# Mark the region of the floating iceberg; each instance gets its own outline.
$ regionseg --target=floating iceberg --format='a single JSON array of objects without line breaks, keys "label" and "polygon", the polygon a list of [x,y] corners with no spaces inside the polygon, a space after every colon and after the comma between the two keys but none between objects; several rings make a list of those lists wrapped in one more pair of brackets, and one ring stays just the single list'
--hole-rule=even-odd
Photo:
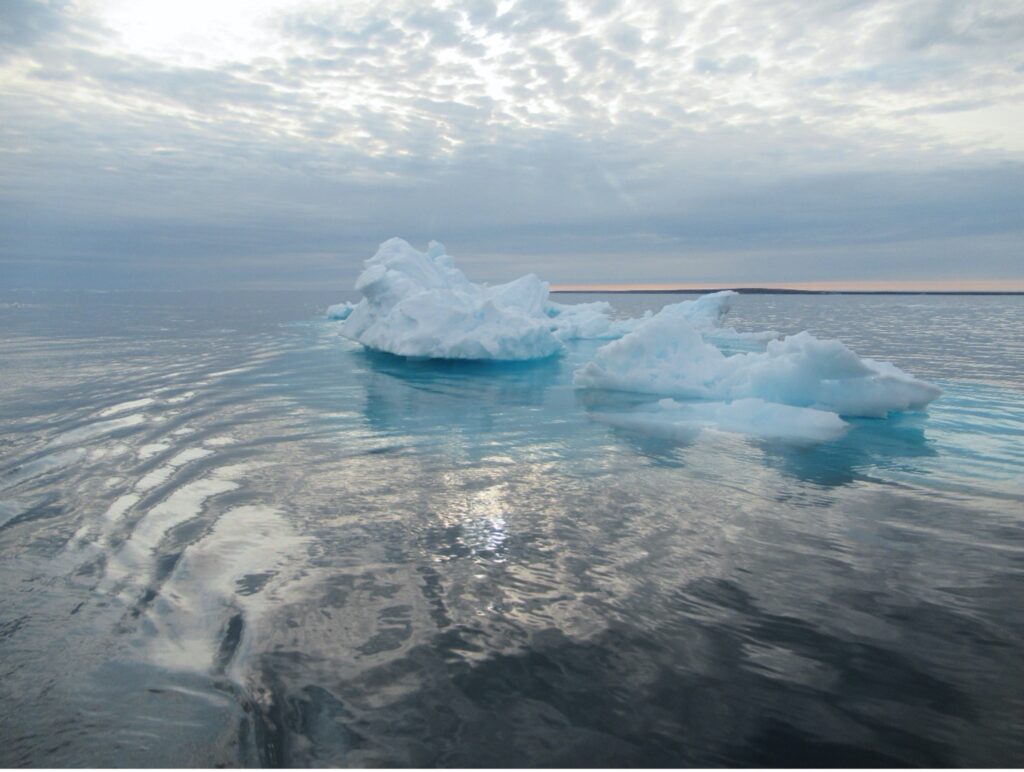
[{"label": "floating iceberg", "polygon": [[358,278],[355,287],[364,297],[358,304],[338,304],[328,309],[328,318],[342,319],[342,334],[370,348],[403,356],[450,359],[518,360],[542,358],[562,352],[564,340],[583,337],[614,338],[632,330],[640,320],[612,321],[610,305],[601,302],[569,306],[549,302],[548,284],[531,274],[502,285],[490,287],[473,283],[457,268],[441,243],[432,241],[424,254],[399,238],[384,242]]},{"label": "floating iceberg", "polygon": [[796,442],[818,442],[836,439],[846,432],[848,426],[836,413],[815,409],[768,402],[757,398],[746,398],[728,402],[697,402],[681,403],[671,399],[662,399],[652,407],[627,413],[599,413],[594,415],[595,419],[613,426],[646,434],[687,443],[692,442],[704,429]]},{"label": "floating iceberg", "polygon": [[[719,326],[733,294],[717,293],[692,301],[670,305],[626,335],[598,349],[592,362],[573,373],[576,387],[632,391],[694,400],[729,401],[751,398],[846,416],[883,417],[893,411],[920,410],[942,393],[937,387],[908,375],[891,364],[861,358],[838,340],[819,340],[806,332],[767,342],[764,350],[727,355],[712,342],[723,336]],[[728,330],[727,338],[744,335]]]}]

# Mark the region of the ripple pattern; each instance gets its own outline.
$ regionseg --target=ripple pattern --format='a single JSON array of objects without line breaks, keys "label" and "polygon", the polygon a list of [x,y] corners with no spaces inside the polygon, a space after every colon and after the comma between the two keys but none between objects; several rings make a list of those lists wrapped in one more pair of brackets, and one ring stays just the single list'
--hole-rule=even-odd
[{"label": "ripple pattern", "polygon": [[[363,351],[316,316],[330,298],[296,293],[63,295],[33,292],[32,303],[0,303],[3,426],[0,432],[0,725],[5,765],[666,766],[993,766],[1024,758],[1024,645],[1024,488],[1024,373],[1021,298],[740,298],[735,324],[841,337],[859,351],[939,382],[945,393],[928,414],[858,421],[841,440],[808,448],[707,432],[690,445],[633,434],[594,419],[634,397],[573,390],[570,373],[594,351],[585,341],[559,359],[512,365],[416,362]],[[611,300],[630,314],[676,298],[632,295]]]}]

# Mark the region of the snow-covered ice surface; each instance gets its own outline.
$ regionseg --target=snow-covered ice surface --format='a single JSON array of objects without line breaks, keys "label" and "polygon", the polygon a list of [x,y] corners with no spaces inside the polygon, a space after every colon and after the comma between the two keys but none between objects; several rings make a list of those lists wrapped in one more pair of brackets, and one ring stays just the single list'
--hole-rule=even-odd
[{"label": "snow-covered ice surface", "polygon": [[845,416],[883,417],[894,411],[920,411],[941,394],[941,390],[904,372],[891,364],[860,357],[838,340],[819,340],[806,332],[767,342],[766,351],[739,353],[729,356],[703,338],[697,330],[660,315],[630,334],[599,349],[592,361],[575,373],[576,386],[631,391],[695,399],[733,399],[753,397],[789,405],[832,411]]},{"label": "snow-covered ice surface", "polygon": [[[714,405],[679,406],[629,418],[617,417],[611,420],[654,431],[690,432],[695,425],[718,426],[726,431],[804,440],[834,438],[844,425],[838,417],[883,417],[898,411],[921,411],[942,393],[938,387],[909,375],[891,364],[860,357],[839,340],[819,340],[806,331],[780,338],[775,332],[741,333],[721,325],[736,293],[722,292],[667,306],[629,333],[597,350],[592,360],[575,372],[573,381],[578,387],[638,392],[694,400],[713,401]],[[726,352],[759,344],[762,350]]]},{"label": "snow-covered ice surface", "polygon": [[[374,351],[341,335],[343,323],[322,318],[329,302],[361,302],[356,294],[286,292],[18,293],[0,289],[0,761],[3,766],[196,767],[537,767],[1011,766],[1024,756],[1020,685],[1024,680],[1024,491],[1024,298],[739,296],[555,295],[542,307],[560,355],[512,362],[399,357]],[[710,344],[724,360],[759,356],[803,330],[934,383],[944,391],[924,412],[897,411],[884,419],[847,416],[758,396],[705,399],[574,386],[572,374],[597,360],[619,318],[638,335],[667,303],[698,301],[671,311],[696,332],[679,353]],[[773,369],[791,357],[822,373],[820,355],[797,352],[760,360]]]},{"label": "snow-covered ice surface", "polygon": [[357,280],[355,288],[364,297],[358,304],[342,303],[328,307],[327,318],[344,321],[340,329],[345,336],[375,350],[407,357],[504,361],[541,359],[563,351],[562,341],[580,338],[614,338],[631,329],[631,322],[615,322],[610,317],[611,307],[606,303],[594,303],[571,307],[549,302],[548,284],[532,274],[498,286],[475,285],[461,272],[439,242],[431,242],[426,252],[418,251],[402,239],[393,238],[383,243]]}]

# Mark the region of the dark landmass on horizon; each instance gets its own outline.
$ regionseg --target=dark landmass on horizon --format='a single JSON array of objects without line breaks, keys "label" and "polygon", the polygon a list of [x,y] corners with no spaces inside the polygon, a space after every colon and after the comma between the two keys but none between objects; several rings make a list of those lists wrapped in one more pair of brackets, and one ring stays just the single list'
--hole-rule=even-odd
[{"label": "dark landmass on horizon", "polygon": [[707,294],[727,290],[731,290],[740,294],[819,295],[974,295],[1017,296],[1024,295],[1024,291],[1014,290],[868,290],[797,289],[744,287],[703,288],[697,289],[685,288],[654,289],[552,289],[550,294]]}]

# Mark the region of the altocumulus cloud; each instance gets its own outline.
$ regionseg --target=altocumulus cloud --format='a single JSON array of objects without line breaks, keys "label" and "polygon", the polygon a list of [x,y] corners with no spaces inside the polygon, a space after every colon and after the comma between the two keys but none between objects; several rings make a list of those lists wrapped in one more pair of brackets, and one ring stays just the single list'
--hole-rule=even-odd
[{"label": "altocumulus cloud", "polygon": [[0,7],[0,176],[0,268],[5,286],[119,286],[348,285],[377,242],[396,234],[414,241],[441,238],[477,279],[500,280],[531,269],[559,282],[750,282],[852,279],[1022,279],[1020,248],[1024,217],[1024,12],[1012,4],[993,2],[561,3],[542,1],[418,3],[67,1],[6,0]]}]

